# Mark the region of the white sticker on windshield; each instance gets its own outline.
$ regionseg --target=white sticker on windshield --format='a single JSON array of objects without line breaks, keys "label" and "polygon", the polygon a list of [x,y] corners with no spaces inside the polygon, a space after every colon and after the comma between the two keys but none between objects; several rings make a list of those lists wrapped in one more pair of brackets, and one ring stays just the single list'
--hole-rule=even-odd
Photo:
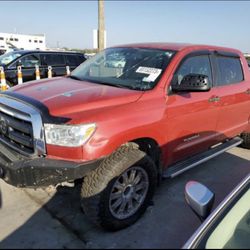
[{"label": "white sticker on windshield", "polygon": [[144,77],[143,80],[143,81],[148,82],[154,82],[158,77],[161,74],[162,70],[162,69],[155,68],[145,67],[139,67],[136,71],[136,73],[148,74],[149,75],[148,77]]}]

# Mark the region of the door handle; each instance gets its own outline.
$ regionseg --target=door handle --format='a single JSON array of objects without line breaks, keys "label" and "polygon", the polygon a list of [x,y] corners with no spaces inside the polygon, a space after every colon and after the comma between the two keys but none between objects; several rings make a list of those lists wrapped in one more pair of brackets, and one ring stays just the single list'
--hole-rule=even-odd
[{"label": "door handle", "polygon": [[221,98],[217,96],[214,96],[212,97],[207,101],[212,102],[219,102]]},{"label": "door handle", "polygon": [[250,89],[248,89],[248,91],[247,89],[245,93],[249,95],[250,95]]}]

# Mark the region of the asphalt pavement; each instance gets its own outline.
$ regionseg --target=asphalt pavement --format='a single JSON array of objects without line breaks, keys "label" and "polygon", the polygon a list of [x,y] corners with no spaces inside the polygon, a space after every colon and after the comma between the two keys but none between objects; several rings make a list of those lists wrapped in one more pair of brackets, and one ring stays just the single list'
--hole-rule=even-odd
[{"label": "asphalt pavement", "polygon": [[196,180],[208,186],[216,195],[215,204],[216,207],[250,171],[250,151],[239,148],[235,148],[189,171],[174,179],[163,181],[156,193],[152,205],[138,222],[129,228],[113,233],[107,232],[93,225],[82,212],[79,203],[79,187],[74,189],[61,187],[55,193],[53,190],[31,189],[18,189],[10,186],[0,181],[3,197],[3,206],[0,212],[0,249],[17,248],[63,248],[67,249],[78,248],[181,248],[195,230],[199,227],[200,221],[184,201],[184,188],[186,183],[190,180]]}]

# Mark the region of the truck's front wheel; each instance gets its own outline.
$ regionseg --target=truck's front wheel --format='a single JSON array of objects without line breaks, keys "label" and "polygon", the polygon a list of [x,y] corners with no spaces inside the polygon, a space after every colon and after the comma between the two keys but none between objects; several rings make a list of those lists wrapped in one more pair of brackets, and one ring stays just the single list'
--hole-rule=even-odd
[{"label": "truck's front wheel", "polygon": [[90,173],[84,180],[82,188],[82,204],[84,211],[89,218],[97,224],[109,230],[118,230],[126,227],[138,220],[145,211],[150,203],[157,183],[157,173],[155,165],[150,157],[133,145],[124,145],[104,161],[98,169]]},{"label": "truck's front wheel", "polygon": [[243,140],[243,143],[241,144],[243,148],[250,149],[250,133],[243,133],[241,136]]}]

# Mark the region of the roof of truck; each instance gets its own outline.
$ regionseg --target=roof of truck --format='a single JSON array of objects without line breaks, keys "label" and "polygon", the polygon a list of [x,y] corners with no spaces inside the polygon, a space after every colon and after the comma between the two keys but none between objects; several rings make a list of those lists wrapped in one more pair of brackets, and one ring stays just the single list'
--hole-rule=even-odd
[{"label": "roof of truck", "polygon": [[199,49],[203,50],[207,49],[220,50],[224,50],[239,53],[240,51],[236,49],[225,47],[210,45],[193,44],[187,43],[135,43],[133,44],[127,44],[115,46],[113,47],[122,47],[141,48],[152,48],[165,50],[169,50],[180,51],[184,49]]}]

